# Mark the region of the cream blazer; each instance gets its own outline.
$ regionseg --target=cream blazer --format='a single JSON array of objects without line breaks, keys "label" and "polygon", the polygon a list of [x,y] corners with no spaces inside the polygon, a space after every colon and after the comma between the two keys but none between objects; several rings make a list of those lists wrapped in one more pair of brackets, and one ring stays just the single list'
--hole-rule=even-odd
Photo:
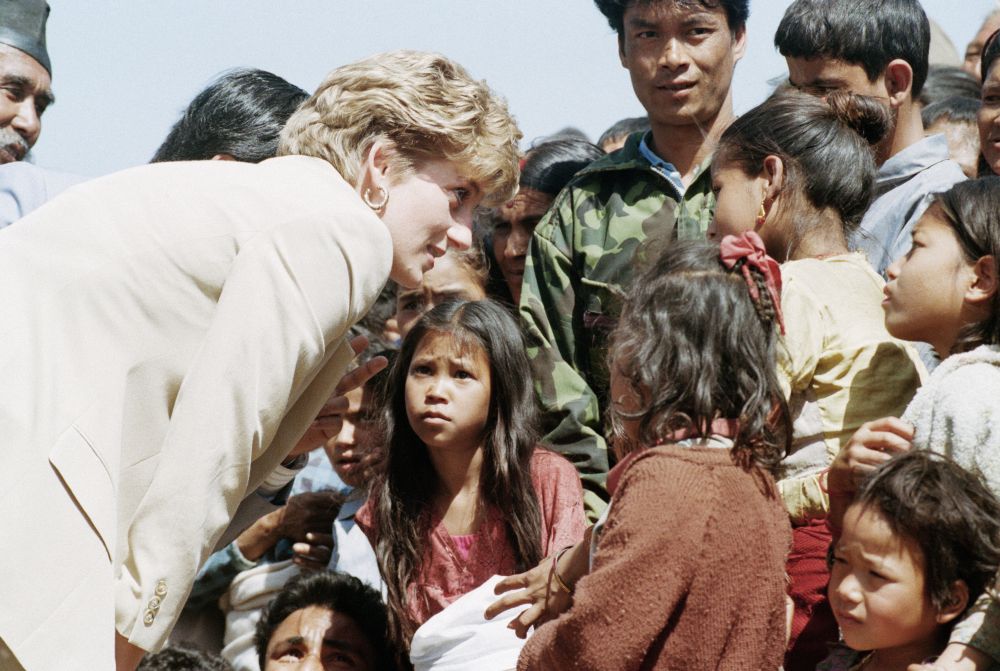
[{"label": "cream blazer", "polygon": [[368,311],[388,277],[392,259],[391,239],[384,225],[326,161],[297,156],[271,159],[258,165],[215,161],[157,164],[132,169],[74,187],[0,234],[0,636],[26,669],[113,669],[113,628],[145,650],[160,649],[176,621],[197,572],[240,504],[287,455],[327,399],[352,358],[344,333]]}]

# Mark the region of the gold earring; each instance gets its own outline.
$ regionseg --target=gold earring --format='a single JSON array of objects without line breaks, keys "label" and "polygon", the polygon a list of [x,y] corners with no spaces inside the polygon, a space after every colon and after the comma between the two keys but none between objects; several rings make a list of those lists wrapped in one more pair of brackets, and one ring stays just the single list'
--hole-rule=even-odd
[{"label": "gold earring", "polygon": [[362,197],[366,205],[370,207],[373,211],[378,212],[382,211],[386,206],[389,198],[389,194],[387,190],[381,186],[376,186],[377,189],[380,194],[380,199],[377,203],[372,200],[371,189],[370,187],[365,189]]},{"label": "gold earring", "polygon": [[758,229],[763,226],[766,220],[767,212],[765,205],[766,199],[766,195],[761,202],[760,208],[755,221],[757,230]]}]

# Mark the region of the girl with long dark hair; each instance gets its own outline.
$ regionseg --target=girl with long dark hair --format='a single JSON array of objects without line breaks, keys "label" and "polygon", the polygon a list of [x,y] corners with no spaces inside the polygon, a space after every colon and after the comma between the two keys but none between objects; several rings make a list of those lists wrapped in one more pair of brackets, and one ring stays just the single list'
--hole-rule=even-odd
[{"label": "girl with long dark hair", "polygon": [[[611,505],[593,530],[590,548],[582,543],[542,567],[550,594],[572,595],[572,605],[559,618],[540,627],[527,642],[519,658],[518,671],[576,669],[775,669],[780,666],[786,643],[785,559],[791,530],[770,470],[784,455],[791,428],[774,365],[780,311],[778,267],[752,234],[724,241],[723,249],[706,242],[676,241],[634,283],[611,339],[609,354],[611,408],[620,460],[608,477]],[[530,589],[501,598],[501,605],[532,604],[530,609],[559,609],[532,597],[529,574],[501,581],[498,590],[527,585]]]},{"label": "girl with long dark hair", "polygon": [[425,314],[405,338],[390,375],[387,414],[386,470],[355,519],[373,543],[387,590],[390,634],[402,651],[407,648],[417,626],[494,575],[508,575],[528,569],[563,546],[580,541],[585,525],[580,481],[573,466],[561,456],[537,447],[534,398],[523,338],[513,318],[498,303],[488,300],[471,302],[448,301]]}]

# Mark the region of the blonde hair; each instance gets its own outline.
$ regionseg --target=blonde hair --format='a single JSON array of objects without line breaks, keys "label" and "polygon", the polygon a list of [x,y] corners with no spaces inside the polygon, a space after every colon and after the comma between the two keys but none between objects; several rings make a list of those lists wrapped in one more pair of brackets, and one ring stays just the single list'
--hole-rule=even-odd
[{"label": "blonde hair", "polygon": [[311,97],[292,115],[281,134],[278,155],[297,154],[319,157],[332,164],[348,182],[357,184],[367,152],[378,139],[391,143],[391,163],[402,174],[422,160],[442,159],[461,165],[466,176],[483,190],[485,204],[496,205],[512,197],[517,187],[520,132],[503,99],[491,91],[484,82],[473,80],[463,67],[439,54],[401,50],[376,55],[333,70]]}]

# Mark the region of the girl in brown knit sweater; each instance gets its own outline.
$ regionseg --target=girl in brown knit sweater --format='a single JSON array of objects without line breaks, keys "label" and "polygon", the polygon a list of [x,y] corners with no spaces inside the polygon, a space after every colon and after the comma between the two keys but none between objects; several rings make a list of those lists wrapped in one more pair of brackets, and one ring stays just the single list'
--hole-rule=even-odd
[{"label": "girl in brown knit sweater", "polygon": [[695,241],[674,242],[635,282],[610,342],[611,402],[620,461],[609,477],[612,504],[592,533],[592,541],[571,548],[530,572],[502,581],[497,592],[523,587],[499,600],[486,615],[520,604],[532,605],[512,625],[521,630],[565,612],[537,629],[520,654],[519,671],[574,669],[778,670],[786,644],[786,598],[784,564],[790,541],[789,522],[768,469],[783,456],[791,428],[775,374],[774,345],[781,321],[778,265],[764,253],[759,237],[751,233],[723,241],[722,247]]}]

